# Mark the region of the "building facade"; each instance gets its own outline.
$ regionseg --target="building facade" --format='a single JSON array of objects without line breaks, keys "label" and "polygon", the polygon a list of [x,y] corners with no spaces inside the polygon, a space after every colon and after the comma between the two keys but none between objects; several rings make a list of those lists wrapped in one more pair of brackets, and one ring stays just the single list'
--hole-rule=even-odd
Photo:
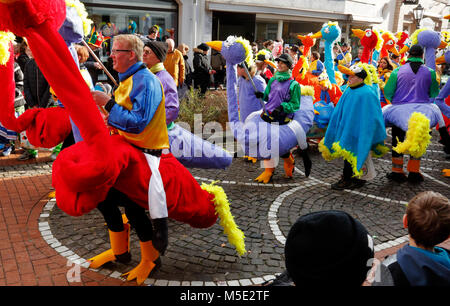
[{"label": "building facade", "polygon": [[[296,35],[317,32],[326,21],[338,21],[342,31],[342,41],[351,41],[351,29],[374,27],[395,32],[406,29],[411,33],[417,28],[413,15],[413,8],[417,6],[404,4],[405,0],[257,0],[136,0],[132,1],[118,0],[81,0],[85,5],[98,30],[103,29],[106,34],[113,32],[117,33],[134,32],[146,34],[151,25],[158,24],[161,28],[160,36],[169,35],[167,29],[175,29],[175,43],[185,43],[192,48],[203,42],[218,39],[224,40],[228,35],[240,35],[251,41],[264,41],[268,39],[283,39],[285,43],[292,44],[297,42]],[[441,17],[450,13],[449,0],[419,0],[420,4],[424,7],[424,15],[420,25],[430,27],[437,31],[448,30],[449,23]]]}]

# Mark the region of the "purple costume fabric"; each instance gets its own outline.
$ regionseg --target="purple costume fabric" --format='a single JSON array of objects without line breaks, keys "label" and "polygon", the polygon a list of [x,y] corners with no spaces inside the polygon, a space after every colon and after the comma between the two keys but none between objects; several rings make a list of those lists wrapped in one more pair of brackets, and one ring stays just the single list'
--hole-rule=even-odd
[{"label": "purple costume fabric", "polygon": [[166,124],[168,125],[174,121],[178,117],[179,107],[179,102],[177,89],[173,77],[165,70],[161,70],[155,74],[161,82],[164,92],[165,98],[166,120]]},{"label": "purple costume fabric", "polygon": [[409,103],[429,103],[430,99],[429,92],[431,84],[431,75],[430,71],[427,67],[423,66],[420,67],[416,74],[414,74],[410,66],[410,62],[399,68],[397,80],[397,85],[396,89],[395,94],[391,102],[394,105]]},{"label": "purple costume fabric", "polygon": [[[238,78],[239,98],[240,121],[244,123],[248,115],[255,111],[261,110],[262,108],[260,100],[255,96],[255,90],[251,82],[247,80],[242,77]],[[253,81],[256,87],[257,91],[264,92],[265,88],[266,88],[266,84],[264,80],[261,76],[257,75],[253,77]]]},{"label": "purple costume fabric", "polygon": [[290,80],[282,81],[284,82],[279,82],[278,80],[274,80],[271,85],[267,105],[266,103],[266,108],[269,113],[270,113],[282,103],[290,100],[290,89],[289,91],[290,84]]},{"label": "purple costume fabric", "polygon": [[[425,66],[420,67],[416,74],[411,70],[410,62],[399,68],[396,82],[396,89],[390,105],[383,107],[383,115],[386,126],[396,126],[400,128],[404,131],[408,131],[408,123],[410,116],[415,112],[423,113],[430,121],[430,128],[435,126],[442,119],[442,115],[438,107],[430,102],[430,88],[432,83],[432,79],[430,69]],[[391,79],[389,79],[388,84],[390,83]],[[386,86],[385,93],[386,95]]]}]

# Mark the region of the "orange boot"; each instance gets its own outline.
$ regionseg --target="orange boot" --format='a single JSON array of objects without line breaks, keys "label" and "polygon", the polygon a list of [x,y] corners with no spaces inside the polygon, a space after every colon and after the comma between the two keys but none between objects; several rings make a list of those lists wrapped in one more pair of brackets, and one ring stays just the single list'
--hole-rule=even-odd
[{"label": "orange boot", "polygon": [[127,280],[130,281],[136,278],[138,285],[142,284],[147,278],[155,266],[154,262],[159,258],[159,254],[157,250],[153,247],[152,240],[145,242],[140,241],[141,253],[141,260],[139,264],[135,268],[130,271],[121,275],[124,277],[128,275]]},{"label": "orange boot", "polygon": [[407,166],[407,169],[409,173],[408,176],[408,180],[411,184],[412,183],[416,184],[424,181],[423,175],[420,172],[420,159],[414,159],[411,156]]},{"label": "orange boot", "polygon": [[284,162],[285,177],[290,178],[294,177],[293,176],[293,173],[295,161],[293,157],[292,152],[287,158],[283,158]]},{"label": "orange boot", "polygon": [[89,259],[90,263],[90,268],[96,269],[108,262],[117,260],[123,263],[127,263],[131,260],[130,247],[130,224],[124,224],[124,230],[120,232],[114,232],[109,230],[109,235],[110,239],[111,249],[108,250],[94,257]]}]

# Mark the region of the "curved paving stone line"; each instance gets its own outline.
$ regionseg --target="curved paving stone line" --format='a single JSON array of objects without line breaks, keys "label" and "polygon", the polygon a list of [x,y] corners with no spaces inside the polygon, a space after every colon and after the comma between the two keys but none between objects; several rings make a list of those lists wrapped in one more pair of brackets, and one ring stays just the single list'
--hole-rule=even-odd
[{"label": "curved paving stone line", "polygon": [[[176,275],[181,270],[173,271],[169,276],[167,271],[150,276],[146,283],[159,286],[174,285],[241,285],[255,285],[271,279],[284,270],[281,266],[284,262],[281,256],[285,249],[272,247],[277,243],[271,233],[264,216],[269,205],[276,195],[274,195],[267,200],[267,191],[260,190],[253,191],[253,195],[243,194],[244,201],[240,199],[242,186],[235,185],[230,187],[235,195],[240,195],[238,199],[232,198],[232,210],[239,216],[238,225],[246,235],[246,248],[252,252],[237,259],[234,249],[228,246],[219,247],[221,242],[228,243],[222,228],[217,225],[205,230],[193,229],[191,234],[187,225],[177,222],[170,222],[169,229],[169,250],[163,258],[163,267],[174,270],[179,269],[191,270],[200,269],[200,272],[206,276],[210,273],[205,263],[215,265],[218,272],[212,276],[219,275],[220,271],[225,274],[224,280],[217,276],[217,280],[203,279],[200,274],[197,279],[183,280],[183,276]],[[56,251],[70,259],[75,263],[80,264],[87,268],[89,266],[86,259],[110,247],[106,231],[101,227],[91,228],[93,224],[101,225],[103,221],[102,216],[90,222],[83,223],[82,230],[93,231],[96,235],[91,234],[81,238],[87,245],[98,243],[99,247],[87,254],[79,251],[67,238],[58,239],[64,230],[50,222],[50,217],[56,213],[64,214],[57,209],[52,212],[55,203],[54,199],[46,205],[41,216],[40,229],[43,237]],[[119,270],[125,268],[127,272],[135,263],[119,266],[114,265],[97,270],[99,273],[124,280],[120,276],[124,271]],[[57,220],[53,222],[69,224],[76,223],[79,218],[74,219],[68,216]],[[132,256],[140,260],[139,246],[135,247],[132,236],[132,252],[138,252]],[[261,204],[255,208],[248,207],[251,199]],[[209,249],[205,250],[205,245],[202,241],[198,241],[203,235]],[[72,232],[70,239],[76,240],[80,239],[76,237],[77,232]],[[261,227],[267,227],[266,234],[262,232]],[[184,255],[186,258],[176,258]],[[104,237],[100,237],[104,231]],[[269,236],[261,238],[265,234]],[[258,238],[254,236],[260,234]],[[238,276],[233,278],[233,274]],[[247,186],[243,189],[248,190]]]},{"label": "curved paving stone line", "polygon": [[[291,189],[280,194],[270,207],[268,214],[268,218],[271,229],[277,240],[283,245],[285,245],[287,235],[284,235],[278,224],[279,220],[278,213],[285,199],[300,190],[304,188],[310,187],[315,185],[319,183],[313,183],[308,186],[301,186]],[[408,241],[408,235],[403,235],[399,237],[395,237],[395,239],[384,242],[379,244],[374,247],[375,252],[377,252],[403,243]],[[373,238],[377,238],[375,235]]]}]

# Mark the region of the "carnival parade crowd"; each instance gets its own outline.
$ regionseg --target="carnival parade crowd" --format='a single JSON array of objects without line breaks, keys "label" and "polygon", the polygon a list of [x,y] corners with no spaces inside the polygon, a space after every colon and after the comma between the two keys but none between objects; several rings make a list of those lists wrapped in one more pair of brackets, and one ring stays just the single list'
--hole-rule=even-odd
[{"label": "carnival parade crowd", "polygon": [[[141,260],[138,266],[122,276],[141,285],[153,270],[164,264],[164,255],[169,244],[168,218],[185,223],[195,228],[210,228],[220,217],[220,224],[239,256],[245,253],[244,233],[236,225],[224,190],[214,183],[199,185],[187,168],[226,169],[237,156],[181,128],[177,123],[180,105],[190,91],[197,91],[202,99],[213,90],[226,91],[229,121],[234,138],[244,155],[239,157],[251,163],[261,162],[263,170],[254,180],[262,185],[273,181],[278,160],[282,160],[285,178],[294,177],[295,151],[302,159],[305,177],[314,172],[314,165],[308,153],[313,142],[326,161],[342,159],[342,177],[330,187],[337,191],[358,189],[374,178],[372,160],[391,153],[392,170],[385,174],[391,182],[420,184],[426,179],[421,173],[421,158],[427,151],[433,129],[438,130],[443,153],[450,155],[450,82],[441,82],[450,67],[450,52],[440,33],[429,29],[395,33],[379,29],[352,29],[353,35],[359,38],[359,47],[354,51],[342,38],[338,22],[327,22],[315,33],[297,36],[297,44],[285,45],[281,38],[275,41],[251,42],[242,37],[230,36],[224,41],[205,41],[193,47],[181,42],[177,47],[173,28],[166,35],[159,25],[152,26],[147,33],[137,33],[133,26],[108,36],[95,28],[80,1],[4,1],[0,3],[0,85],[2,89],[0,121],[0,150],[5,157],[22,147],[21,160],[35,159],[41,147],[52,151],[54,184],[58,207],[70,216],[81,216],[97,208],[107,224],[111,248],[90,259],[90,268],[96,269],[111,261],[130,263],[130,229],[136,230],[141,250]],[[289,285],[321,285],[339,280],[340,285],[359,286],[366,280],[370,267],[366,264],[374,255],[373,242],[364,225],[343,211],[321,211],[299,217],[289,232],[285,247],[286,272],[264,286]],[[436,246],[450,238],[450,201],[438,192],[425,191],[410,199],[402,221],[409,234],[409,243],[377,268],[381,276],[372,286],[450,286],[450,251]],[[311,249],[320,249],[320,253],[335,252],[337,260],[325,269],[313,269],[323,263],[323,255],[311,256]],[[392,131],[391,149],[386,143],[388,128]],[[442,168],[442,177],[450,177],[450,169]],[[317,244],[325,239],[331,242],[321,249]],[[101,62],[100,53],[108,56],[108,62]],[[405,172],[404,155],[409,156]],[[318,47],[320,39],[324,42],[322,51]],[[31,18],[37,10],[40,18]],[[268,143],[276,144],[266,151]]]}]

